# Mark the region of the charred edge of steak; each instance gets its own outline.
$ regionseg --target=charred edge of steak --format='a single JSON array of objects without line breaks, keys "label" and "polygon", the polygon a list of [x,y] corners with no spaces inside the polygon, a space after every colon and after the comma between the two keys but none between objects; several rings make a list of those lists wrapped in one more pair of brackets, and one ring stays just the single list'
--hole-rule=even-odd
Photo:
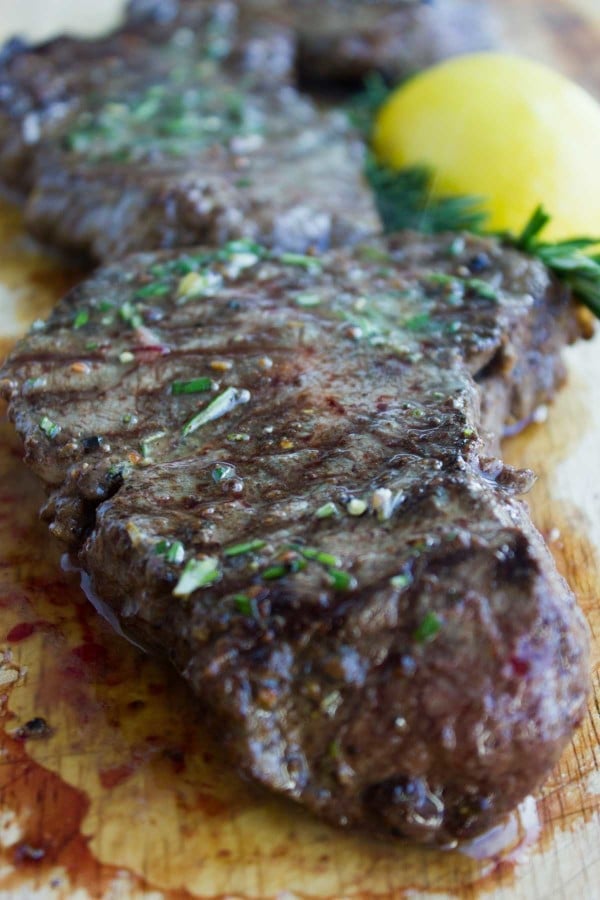
[{"label": "charred edge of steak", "polygon": [[[528,479],[488,457],[480,405],[483,391],[497,399],[485,418],[497,428],[506,414],[518,417],[546,398],[563,376],[557,353],[578,330],[571,299],[541,265],[488,239],[400,236],[316,258],[279,257],[247,243],[180,254],[146,254],[104,269],[61,301],[44,329],[30,333],[5,364],[2,387],[30,463],[49,487],[51,528],[76,551],[100,598],[111,606],[125,631],[153,651],[169,658],[216,718],[230,756],[246,775],[338,824],[445,845],[487,830],[539,784],[557,759],[584,712],[588,687],[588,637],[584,620],[523,504],[512,497]],[[490,265],[471,277],[469,262],[483,253]],[[543,353],[548,364],[539,369],[532,363]]]}]

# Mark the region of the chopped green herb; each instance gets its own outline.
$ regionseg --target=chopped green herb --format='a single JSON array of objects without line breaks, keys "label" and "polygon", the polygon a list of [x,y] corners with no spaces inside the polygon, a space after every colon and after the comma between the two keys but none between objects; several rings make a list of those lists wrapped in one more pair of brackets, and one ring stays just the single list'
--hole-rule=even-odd
[{"label": "chopped green herb", "polygon": [[403,573],[397,575],[390,578],[390,585],[398,590],[402,590],[409,586],[412,582],[412,577],[408,574]]},{"label": "chopped green herb", "polygon": [[404,322],[404,327],[410,331],[415,332],[427,329],[432,324],[430,316],[426,313],[422,313],[414,316]]},{"label": "chopped green herb", "polygon": [[122,319],[133,328],[140,328],[143,324],[143,320],[140,312],[133,303],[127,301],[119,308],[119,314]]},{"label": "chopped green herb", "polygon": [[185,300],[214,295],[218,289],[222,286],[222,278],[220,274],[206,270],[202,272],[192,271],[182,277],[178,285],[178,295]]},{"label": "chopped green herb", "polygon": [[51,421],[48,416],[43,416],[39,424],[39,427],[41,430],[48,438],[53,439],[60,433],[61,427],[57,424]]},{"label": "chopped green herb", "polygon": [[302,268],[310,272],[314,272],[321,269],[321,264],[320,260],[314,257],[296,253],[284,252],[279,255],[279,260],[282,264],[294,266]]},{"label": "chopped green herb", "polygon": [[210,422],[227,414],[239,405],[247,403],[250,399],[250,394],[249,390],[230,387],[217,397],[207,406],[190,419],[185,425],[183,429],[183,436],[185,437],[194,432],[200,427]]},{"label": "chopped green herb", "polygon": [[176,564],[180,564],[184,561],[185,555],[185,549],[183,544],[179,541],[175,541],[161,540],[155,547],[155,554],[164,556],[167,561]]},{"label": "chopped green herb", "polygon": [[148,436],[142,439],[140,443],[140,450],[143,458],[148,459],[150,455],[150,451],[151,445],[167,435],[167,432],[162,431]]},{"label": "chopped green herb", "polygon": [[166,296],[171,290],[170,284],[158,281],[156,282],[152,282],[139,288],[134,295],[136,299],[142,299]]},{"label": "chopped green herb", "polygon": [[221,573],[218,559],[211,557],[206,557],[201,559],[190,559],[186,565],[176,586],[173,591],[173,596],[178,597],[186,598],[197,589],[211,585],[220,579]]},{"label": "chopped green herb", "polygon": [[415,631],[413,637],[419,643],[424,643],[434,638],[440,630],[442,623],[438,616],[434,612],[429,611],[421,623]]},{"label": "chopped green herb", "polygon": [[234,545],[224,550],[224,556],[229,558],[252,553],[261,549],[266,546],[266,541],[259,539],[255,539],[235,545]]},{"label": "chopped green herb", "polygon": [[336,557],[326,552],[320,551],[314,548],[300,548],[299,552],[307,559],[316,561],[326,566],[336,567],[340,565],[340,560]]},{"label": "chopped green herb", "polygon": [[315,513],[315,516],[320,519],[324,519],[340,515],[339,514],[339,510],[335,503],[331,502],[327,502],[317,509]]},{"label": "chopped green herb", "polygon": [[498,292],[494,286],[488,282],[481,279],[471,278],[465,282],[466,286],[480,297],[484,299],[495,301],[499,300]]},{"label": "chopped green herb", "polygon": [[234,478],[236,474],[236,470],[234,466],[229,464],[217,464],[212,471],[212,478],[215,483],[219,483]]},{"label": "chopped green herb", "polygon": [[215,388],[215,383],[210,377],[201,377],[185,381],[176,381],[171,384],[171,394],[176,395],[191,394],[210,391]]},{"label": "chopped green herb", "polygon": [[234,442],[248,442],[250,439],[250,435],[246,433],[231,433],[227,435],[227,440]]},{"label": "chopped green herb", "polygon": [[90,351],[96,350],[99,346],[98,342],[94,341],[90,341],[85,344],[85,350]]},{"label": "chopped green herb", "polygon": [[254,604],[252,599],[246,595],[242,594],[236,594],[233,598],[237,610],[242,614],[246,616],[253,616],[255,613]]},{"label": "chopped green herb", "polygon": [[89,322],[90,315],[88,310],[79,310],[76,315],[73,322],[73,326],[75,330],[79,329],[84,326]]},{"label": "chopped green herb", "polygon": [[354,590],[357,586],[357,580],[350,573],[337,569],[330,569],[328,572],[328,579],[332,587],[336,590],[344,592]]},{"label": "chopped green herb", "polygon": [[273,580],[281,578],[285,576],[289,571],[287,567],[283,564],[279,564],[268,568],[262,572],[262,578],[266,580]]}]

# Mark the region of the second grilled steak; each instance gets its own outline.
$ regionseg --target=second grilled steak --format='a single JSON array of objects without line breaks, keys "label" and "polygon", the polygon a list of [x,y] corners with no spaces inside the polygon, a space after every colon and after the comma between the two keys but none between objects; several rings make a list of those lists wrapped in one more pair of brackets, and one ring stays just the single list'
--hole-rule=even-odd
[{"label": "second grilled steak", "polygon": [[[394,83],[448,56],[488,48],[493,42],[493,24],[486,4],[465,0],[244,0],[240,7],[247,19],[261,20],[286,29],[294,36],[296,65],[299,77],[318,89],[334,85],[358,88],[369,73],[377,71]],[[196,27],[206,13],[207,0],[134,0],[129,5],[129,24],[159,38],[177,26]]]},{"label": "second grilled steak", "polygon": [[546,776],[583,714],[588,682],[588,638],[583,618],[521,502],[514,499],[532,480],[490,457],[490,436],[550,398],[563,375],[559,348],[579,333],[571,296],[538,264],[489,240],[444,236],[435,239],[395,238],[317,258],[274,254],[249,243],[184,253],[146,254],[102,270],[60,303],[47,324],[33,330],[5,364],[3,388],[30,464],[49,488],[45,516],[91,577],[95,589],[131,635],[175,664],[214,719],[230,756],[244,773],[335,823],[446,845],[493,825]]},{"label": "second grilled steak", "polygon": [[51,242],[101,260],[136,249],[183,246],[203,241],[215,244],[236,237],[258,238],[269,245],[296,251],[352,242],[378,229],[377,219],[368,187],[361,179],[362,148],[343,115],[321,113],[289,84],[288,32],[269,23],[238,21],[231,4],[217,4],[196,32],[181,27],[156,40],[127,28],[100,42],[60,40],[40,48],[8,47],[0,64],[0,117],[6,136],[0,167],[5,182],[28,194],[26,216],[32,231]]}]

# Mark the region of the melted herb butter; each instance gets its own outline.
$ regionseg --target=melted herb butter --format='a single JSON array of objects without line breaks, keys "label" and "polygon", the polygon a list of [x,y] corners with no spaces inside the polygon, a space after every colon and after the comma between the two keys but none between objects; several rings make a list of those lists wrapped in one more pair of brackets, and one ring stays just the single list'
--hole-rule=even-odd
[{"label": "melted herb butter", "polygon": [[227,143],[237,138],[260,138],[265,124],[259,100],[224,84],[217,74],[210,78],[197,79],[191,66],[187,80],[181,67],[172,73],[169,82],[151,86],[137,93],[108,99],[93,112],[87,110],[80,114],[65,138],[66,149],[89,158],[129,162],[157,155],[184,156],[215,144]]}]

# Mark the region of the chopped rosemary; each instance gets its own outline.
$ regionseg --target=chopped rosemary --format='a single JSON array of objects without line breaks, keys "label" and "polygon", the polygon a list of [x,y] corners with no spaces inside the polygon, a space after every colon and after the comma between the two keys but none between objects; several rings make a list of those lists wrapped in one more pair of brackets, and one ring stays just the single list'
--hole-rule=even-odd
[{"label": "chopped rosemary", "polygon": [[259,539],[254,539],[249,541],[234,545],[224,550],[224,556],[228,558],[239,556],[254,552],[259,550],[266,546],[266,541]]},{"label": "chopped rosemary", "polygon": [[90,316],[89,311],[84,309],[77,312],[73,322],[73,327],[76,331],[86,325],[89,321]]},{"label": "chopped rosemary", "polygon": [[173,592],[173,596],[177,597],[186,598],[196,590],[203,587],[209,586],[219,580],[221,576],[221,572],[218,559],[211,557],[205,557],[201,559],[190,559],[186,565]]},{"label": "chopped rosemary", "polygon": [[215,389],[215,383],[210,377],[201,377],[184,381],[176,381],[171,384],[171,394],[176,395],[191,394],[209,391]]},{"label": "chopped rosemary", "polygon": [[248,390],[229,387],[202,410],[192,417],[185,425],[183,429],[183,436],[185,437],[194,432],[200,427],[231,412],[237,406],[249,402],[251,394]]},{"label": "chopped rosemary", "polygon": [[39,427],[41,430],[48,438],[53,439],[60,433],[61,427],[57,424],[51,421],[49,417],[44,415],[39,423]]},{"label": "chopped rosemary", "polygon": [[438,616],[433,612],[429,611],[415,631],[413,635],[414,639],[419,643],[424,643],[434,638],[441,628],[442,623]]}]

